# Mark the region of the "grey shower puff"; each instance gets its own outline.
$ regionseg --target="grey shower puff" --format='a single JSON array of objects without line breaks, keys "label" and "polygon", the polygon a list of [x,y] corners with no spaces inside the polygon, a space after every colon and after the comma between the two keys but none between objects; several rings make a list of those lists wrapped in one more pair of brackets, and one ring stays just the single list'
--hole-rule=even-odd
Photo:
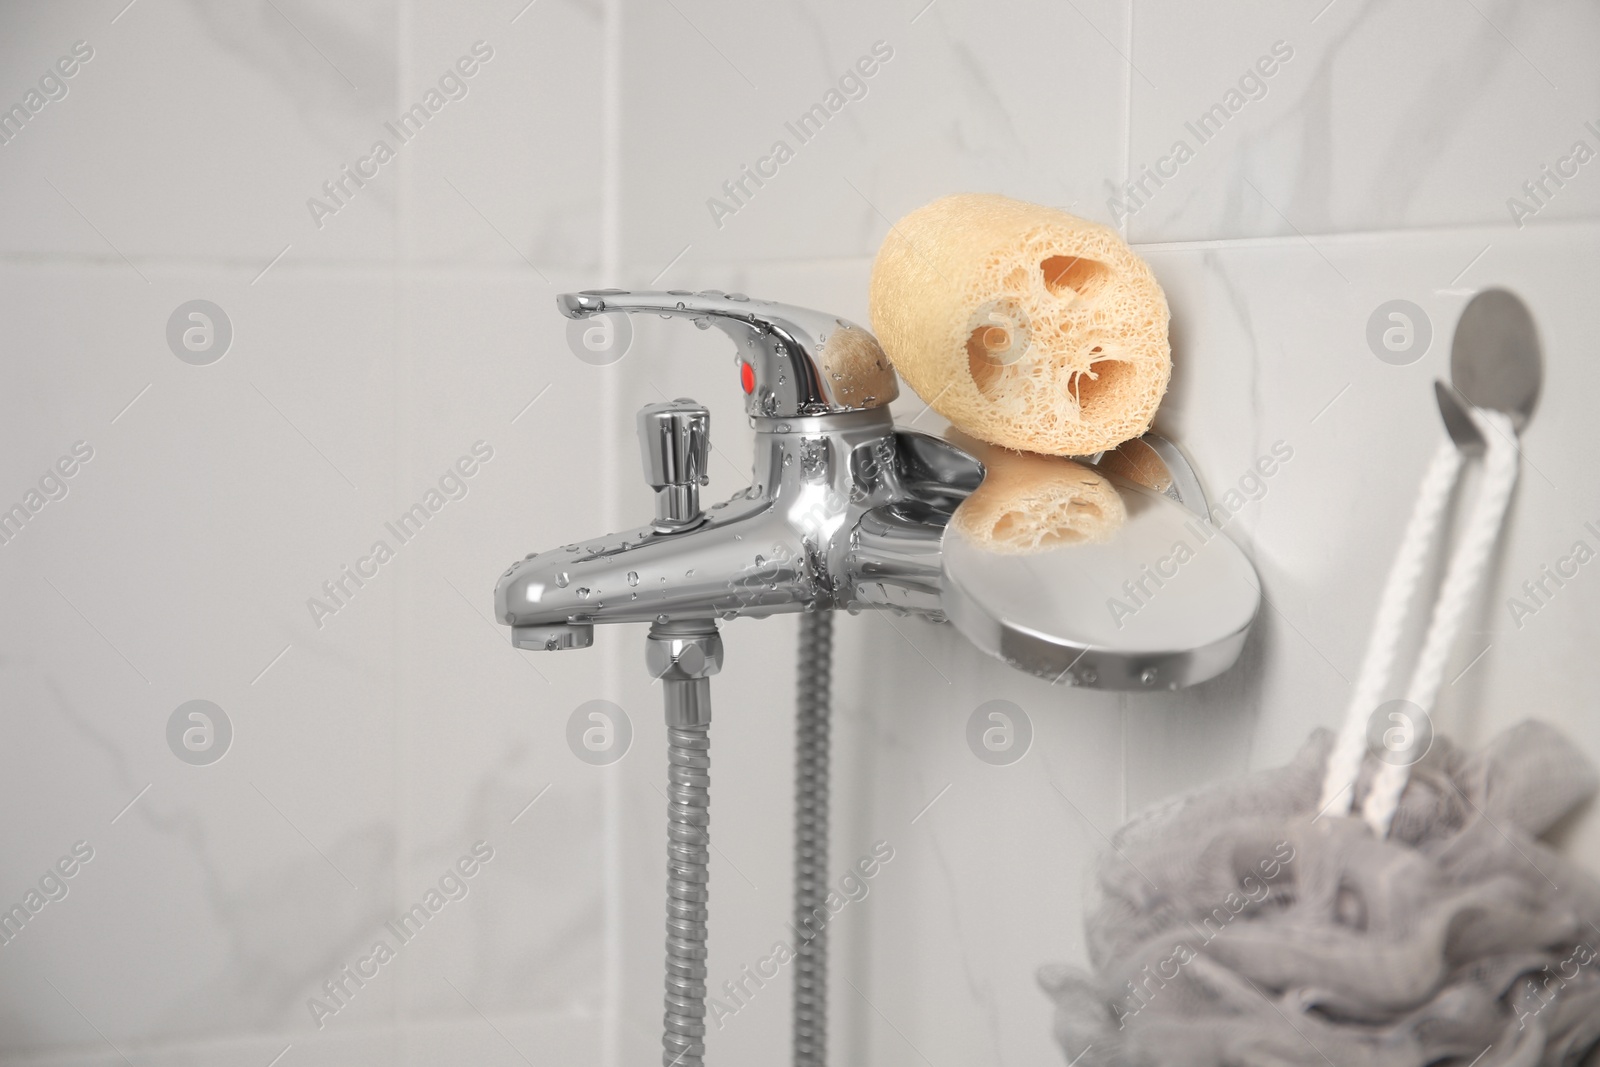
[{"label": "grey shower puff", "polygon": [[[1057,1004],[1055,1031],[1067,1059],[1085,1067],[1561,1067],[1600,1066],[1600,881],[1537,840],[1597,789],[1596,771],[1560,732],[1545,724],[1525,721],[1470,755],[1441,737],[1413,770],[1388,839],[1378,839],[1360,818],[1318,815],[1322,776],[1333,737],[1316,731],[1290,764],[1173,801],[1136,817],[1117,832],[1097,871],[1097,900],[1085,923],[1092,973],[1062,966],[1042,968],[1038,979]],[[1376,768],[1368,766],[1355,790],[1359,804]]]}]

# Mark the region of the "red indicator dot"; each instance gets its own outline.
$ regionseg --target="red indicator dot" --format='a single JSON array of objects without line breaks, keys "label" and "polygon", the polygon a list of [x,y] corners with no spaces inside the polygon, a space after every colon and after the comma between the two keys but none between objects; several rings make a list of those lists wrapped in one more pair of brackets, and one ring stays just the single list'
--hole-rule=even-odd
[{"label": "red indicator dot", "polygon": [[747,362],[741,362],[740,367],[740,377],[743,390],[747,395],[753,393],[755,388],[755,374],[752,365]]}]

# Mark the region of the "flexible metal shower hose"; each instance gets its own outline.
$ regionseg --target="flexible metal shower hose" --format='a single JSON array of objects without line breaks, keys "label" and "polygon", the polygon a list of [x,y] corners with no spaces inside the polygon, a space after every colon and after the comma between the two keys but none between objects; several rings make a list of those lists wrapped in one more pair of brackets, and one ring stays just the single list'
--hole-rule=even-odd
[{"label": "flexible metal shower hose", "polygon": [[668,801],[669,815],[665,1005],[663,1067],[703,1067],[706,1005],[707,915],[709,840],[709,726],[668,727],[669,759]]},{"label": "flexible metal shower hose", "polygon": [[794,879],[794,926],[798,937],[793,983],[793,1062],[796,1067],[823,1067],[826,1061],[827,965],[826,907],[829,829],[829,733],[832,633],[832,610],[820,610],[801,615],[798,667]]}]

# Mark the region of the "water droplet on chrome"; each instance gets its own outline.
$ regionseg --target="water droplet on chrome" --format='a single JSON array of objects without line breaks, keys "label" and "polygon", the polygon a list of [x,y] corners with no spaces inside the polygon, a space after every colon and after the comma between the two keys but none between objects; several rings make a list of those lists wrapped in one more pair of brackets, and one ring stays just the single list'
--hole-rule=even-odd
[{"label": "water droplet on chrome", "polygon": [[566,571],[558,572],[556,579],[556,584],[558,588],[565,588],[569,583],[569,577]]},{"label": "water droplet on chrome", "polygon": [[627,584],[631,587],[636,587],[639,583],[639,574],[635,571],[629,571],[626,575]]}]

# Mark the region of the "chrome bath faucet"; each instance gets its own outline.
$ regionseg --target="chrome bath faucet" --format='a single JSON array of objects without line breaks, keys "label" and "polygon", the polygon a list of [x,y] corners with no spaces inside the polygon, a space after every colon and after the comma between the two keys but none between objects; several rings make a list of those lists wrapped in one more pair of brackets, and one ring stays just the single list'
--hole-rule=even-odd
[{"label": "chrome bath faucet", "polygon": [[691,399],[643,407],[636,420],[645,478],[655,493],[655,517],[636,528],[529,556],[506,571],[496,587],[496,613],[521,648],[554,650],[589,646],[596,623],[723,619],[807,610],[889,608],[941,620],[939,541],[951,513],[981,482],[984,468],[970,454],[936,437],[895,427],[886,406],[899,393],[893,369],[870,332],[835,316],[732,294],[601,290],[562,295],[558,306],[573,319],[614,312],[676,315],[719,328],[734,340],[756,450],[751,486],[704,509],[700,503],[710,446],[710,413]]}]

